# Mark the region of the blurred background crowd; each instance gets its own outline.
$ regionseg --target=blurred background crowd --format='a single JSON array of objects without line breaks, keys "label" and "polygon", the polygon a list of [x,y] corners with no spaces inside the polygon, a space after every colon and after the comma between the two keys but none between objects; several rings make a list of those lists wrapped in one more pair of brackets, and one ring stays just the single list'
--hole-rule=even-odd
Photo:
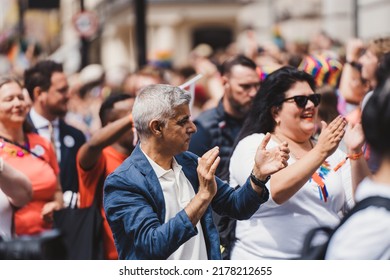
[{"label": "blurred background crowd", "polygon": [[[71,97],[67,120],[85,132],[88,137],[100,126],[96,113],[100,103],[112,89],[120,89],[132,95],[142,86],[152,83],[162,83],[179,84],[200,72],[203,76],[196,91],[193,115],[216,104],[223,92],[216,76],[220,65],[227,57],[241,52],[255,61],[259,67],[259,74],[263,80],[267,74],[283,65],[294,65],[317,75],[319,86],[325,85],[336,86],[348,51],[347,45],[350,38],[359,38],[362,42],[355,51],[361,51],[370,39],[389,35],[387,14],[390,10],[390,3],[386,1],[356,1],[312,0],[308,1],[228,0],[210,2],[201,0],[171,1],[157,0],[145,1],[114,1],[92,0],[48,1],[2,0],[0,19],[0,74],[12,72],[18,75],[41,59],[52,59],[62,64],[70,82]],[[327,68],[331,70],[329,75],[325,75]],[[318,72],[323,65],[323,72]]]}]

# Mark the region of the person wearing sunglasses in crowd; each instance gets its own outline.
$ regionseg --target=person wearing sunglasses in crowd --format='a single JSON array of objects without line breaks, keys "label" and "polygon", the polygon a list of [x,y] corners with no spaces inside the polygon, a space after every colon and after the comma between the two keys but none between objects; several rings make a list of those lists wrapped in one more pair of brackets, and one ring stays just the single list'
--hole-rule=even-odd
[{"label": "person wearing sunglasses in crowd", "polygon": [[[305,235],[312,228],[322,226],[336,226],[342,215],[354,204],[353,195],[355,187],[369,172],[361,151],[364,141],[361,125],[350,126],[345,130],[347,123],[340,115],[328,124],[321,122],[322,130],[317,141],[313,137],[321,95],[314,93],[315,83],[311,75],[292,67],[287,66],[275,71],[266,78],[256,96],[252,107],[237,140],[230,162],[230,186],[243,185],[246,179],[250,175],[257,146],[269,132],[272,136],[267,148],[273,148],[284,142],[288,143],[290,154],[287,167],[280,170],[264,181],[270,193],[270,199],[249,220],[236,222],[236,237],[231,254],[230,259],[295,259],[299,257]],[[348,156],[337,148],[345,133],[344,141],[348,149]]]}]

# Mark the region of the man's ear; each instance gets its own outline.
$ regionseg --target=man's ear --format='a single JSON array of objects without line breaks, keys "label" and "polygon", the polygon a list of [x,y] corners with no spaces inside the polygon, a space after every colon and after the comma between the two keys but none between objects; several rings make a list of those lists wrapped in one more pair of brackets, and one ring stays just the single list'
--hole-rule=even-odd
[{"label": "man's ear", "polygon": [[40,95],[44,92],[43,91],[41,87],[35,87],[33,90],[33,92],[34,100],[38,100],[39,96],[42,96]]},{"label": "man's ear", "polygon": [[161,128],[162,130],[162,126],[161,122],[155,119],[151,121],[150,120],[149,127],[153,134],[154,135],[158,137],[161,137],[162,133]]},{"label": "man's ear", "polygon": [[224,76],[221,77],[222,84],[224,87],[229,85],[228,82],[228,77],[224,75]]}]

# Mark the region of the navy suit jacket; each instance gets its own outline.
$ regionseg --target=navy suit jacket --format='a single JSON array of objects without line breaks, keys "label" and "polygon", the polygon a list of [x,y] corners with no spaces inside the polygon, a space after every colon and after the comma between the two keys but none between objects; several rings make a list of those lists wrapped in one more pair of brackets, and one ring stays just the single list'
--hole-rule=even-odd
[{"label": "navy suit jacket", "polygon": [[[104,207],[108,221],[112,230],[116,246],[120,259],[166,259],[184,243],[197,234],[197,230],[192,225],[184,209],[168,221],[165,221],[165,204],[162,189],[158,179],[152,167],[140,148],[139,143],[131,155],[112,173],[106,178],[104,189]],[[235,190],[221,180],[217,178],[218,191],[200,222],[204,233],[206,246],[209,259],[221,259],[219,236],[213,221],[211,207],[219,214],[226,214],[240,220],[249,218],[260,207],[260,198],[250,185],[249,180],[239,189]],[[197,165],[197,156],[189,152],[185,152],[174,157],[181,166],[182,170],[194,189],[195,193],[198,193],[199,179],[196,171]]]},{"label": "navy suit jacket", "polygon": [[[60,180],[63,192],[70,191],[77,193],[79,188],[78,179],[77,165],[76,160],[77,153],[80,147],[86,142],[86,138],[83,132],[67,124],[64,120],[60,119],[59,122],[60,142],[61,144],[60,148],[61,152],[60,173]],[[32,126],[35,133],[38,133],[37,129],[35,128],[29,114],[27,118],[28,123]],[[70,140],[73,139],[74,143]]]}]

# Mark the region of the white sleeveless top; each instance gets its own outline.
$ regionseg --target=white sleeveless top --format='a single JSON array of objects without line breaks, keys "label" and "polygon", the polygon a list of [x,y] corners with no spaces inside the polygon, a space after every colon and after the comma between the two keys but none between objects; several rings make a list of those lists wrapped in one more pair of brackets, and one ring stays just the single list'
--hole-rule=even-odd
[{"label": "white sleeveless top", "polygon": [[10,239],[12,236],[11,230],[12,226],[12,218],[13,218],[12,214],[13,212],[12,207],[7,197],[2,191],[0,188],[0,237],[4,239]]}]

